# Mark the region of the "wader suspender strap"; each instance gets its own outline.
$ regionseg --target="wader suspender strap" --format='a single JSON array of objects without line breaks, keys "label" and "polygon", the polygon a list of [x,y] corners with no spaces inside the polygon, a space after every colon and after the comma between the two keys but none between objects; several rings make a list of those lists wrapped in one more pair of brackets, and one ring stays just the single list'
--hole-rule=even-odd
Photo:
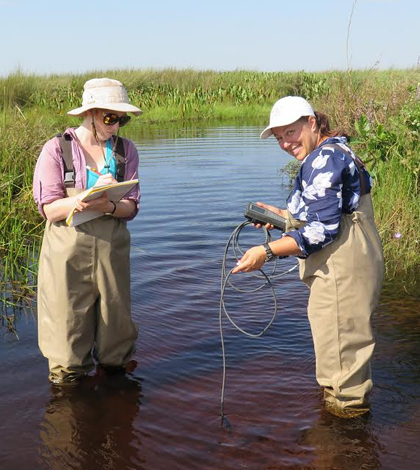
[{"label": "wader suspender strap", "polygon": [[352,158],[354,161],[359,170],[359,180],[361,188],[361,196],[367,194],[367,190],[365,177],[364,174],[365,166],[361,159],[356,155],[353,156],[349,151],[345,150],[340,146],[336,144],[327,144],[327,146],[332,147],[338,149]]},{"label": "wader suspender strap", "polygon": [[73,159],[71,145],[72,137],[68,134],[57,134],[60,144],[64,166],[64,183],[66,188],[75,188],[75,174],[73,166]]},{"label": "wader suspender strap", "polygon": [[122,138],[118,136],[115,136],[114,139],[116,139],[116,143],[115,147],[114,154],[116,161],[117,167],[116,178],[118,182],[120,182],[124,181],[125,171],[125,156],[124,143]]},{"label": "wader suspender strap", "polygon": [[[75,173],[73,165],[73,158],[71,146],[72,137],[68,134],[57,134],[60,144],[64,167],[64,183],[66,188],[75,188]],[[125,171],[125,152],[123,139],[117,136],[116,137],[116,147],[114,153],[117,166],[116,178],[118,182],[124,181]]]}]

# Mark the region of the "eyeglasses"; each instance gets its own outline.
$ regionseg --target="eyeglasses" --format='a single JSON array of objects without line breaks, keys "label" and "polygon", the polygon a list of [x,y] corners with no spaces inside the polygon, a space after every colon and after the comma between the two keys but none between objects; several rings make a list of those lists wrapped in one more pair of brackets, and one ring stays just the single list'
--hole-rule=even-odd
[{"label": "eyeglasses", "polygon": [[123,127],[124,126],[130,121],[131,117],[127,115],[125,115],[121,116],[121,117],[114,113],[104,113],[103,116],[103,123],[108,126],[114,125],[119,122],[119,127]]}]

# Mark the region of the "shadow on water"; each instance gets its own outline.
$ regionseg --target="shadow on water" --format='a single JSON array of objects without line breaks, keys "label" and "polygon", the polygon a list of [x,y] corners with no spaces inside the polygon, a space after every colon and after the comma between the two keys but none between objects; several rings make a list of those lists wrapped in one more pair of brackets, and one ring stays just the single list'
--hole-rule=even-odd
[{"label": "shadow on water", "polygon": [[[223,425],[220,414],[222,359],[218,318],[222,259],[226,242],[235,227],[243,222],[243,212],[248,201],[263,201],[282,205],[288,193],[277,172],[288,160],[273,142],[259,141],[259,126],[157,126],[131,131],[140,153],[141,213],[129,226],[132,238],[132,314],[140,329],[136,355],[138,369],[130,376],[94,377],[81,388],[53,390],[47,382],[47,363],[38,351],[35,317],[21,314],[18,323],[19,341],[13,333],[1,332],[0,341],[2,372],[0,379],[0,470],[54,469],[114,470],[225,470],[246,468],[261,470],[297,469],[310,470],[417,469],[420,438],[420,326],[418,300],[385,288],[373,322],[377,343],[373,363],[372,413],[349,421],[331,416],[323,410],[321,391],[314,378],[315,360],[306,310],[308,292],[294,271],[273,283],[280,308],[276,319],[263,338],[246,338],[223,319],[227,367]],[[271,316],[273,299],[269,291],[254,295],[225,293],[233,317],[244,327],[259,330]],[[286,268],[294,263],[293,258],[281,261]]]}]

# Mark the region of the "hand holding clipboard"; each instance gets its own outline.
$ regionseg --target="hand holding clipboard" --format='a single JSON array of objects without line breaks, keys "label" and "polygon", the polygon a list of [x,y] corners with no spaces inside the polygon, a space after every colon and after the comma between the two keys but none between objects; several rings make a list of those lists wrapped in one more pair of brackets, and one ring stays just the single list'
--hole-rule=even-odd
[{"label": "hand holding clipboard", "polygon": [[[121,200],[134,186],[138,184],[138,179],[132,180],[100,186],[95,186],[81,193],[78,198],[79,199],[86,202],[97,198],[101,196],[105,193],[110,201],[117,202]],[[105,213],[95,210],[85,210],[82,212],[77,212],[74,207],[66,219],[66,224],[71,227],[73,227],[93,219],[103,216]]]}]

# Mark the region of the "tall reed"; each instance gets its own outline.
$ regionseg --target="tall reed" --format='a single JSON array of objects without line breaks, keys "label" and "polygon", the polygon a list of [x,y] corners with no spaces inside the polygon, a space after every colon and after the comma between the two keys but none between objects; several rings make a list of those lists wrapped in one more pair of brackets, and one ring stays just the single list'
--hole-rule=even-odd
[{"label": "tall reed", "polygon": [[[20,108],[16,104],[14,108],[2,113],[0,129],[0,174],[2,174],[0,208],[0,288],[2,305],[8,307],[17,307],[23,304],[33,296],[36,274],[36,265],[37,251],[42,231],[41,222],[34,208],[32,197],[32,179],[35,157],[38,153],[42,141],[45,137],[45,130],[40,123],[35,123],[28,120]],[[6,320],[10,326],[10,319],[3,311],[2,322]]]}]

